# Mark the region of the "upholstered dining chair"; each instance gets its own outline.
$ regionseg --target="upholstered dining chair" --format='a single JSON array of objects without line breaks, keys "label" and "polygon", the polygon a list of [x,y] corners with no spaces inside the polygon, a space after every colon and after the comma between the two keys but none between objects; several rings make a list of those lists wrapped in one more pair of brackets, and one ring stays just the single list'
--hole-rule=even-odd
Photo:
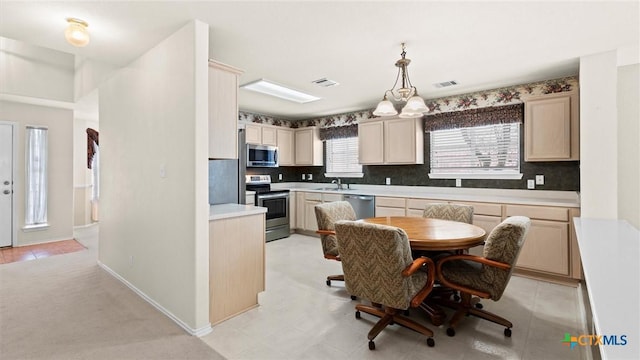
[{"label": "upholstered dining chair", "polygon": [[[381,318],[368,333],[369,349],[375,350],[374,338],[388,325],[396,323],[427,336],[427,346],[434,346],[433,333],[430,329],[398,313],[411,307],[418,307],[432,290],[435,278],[435,265],[431,259],[422,257],[414,260],[411,255],[409,241],[404,230],[396,227],[352,221],[338,221],[335,226],[339,251],[341,256],[347,291],[353,295],[371,301],[374,306],[360,304],[356,305],[355,317],[359,320],[361,311]],[[424,267],[427,271],[418,271]]]},{"label": "upholstered dining chair", "polygon": [[505,326],[504,335],[510,337],[513,324],[506,319],[482,309],[479,298],[490,299],[496,302],[500,299],[510,280],[514,267],[530,226],[530,219],[523,216],[514,216],[506,219],[492,230],[486,239],[482,256],[478,256],[466,254],[451,255],[440,259],[437,264],[437,274],[439,282],[445,286],[460,292],[461,300],[441,299],[439,302],[456,310],[450,321],[447,333],[450,337],[455,335],[455,328],[466,315],[473,315],[496,323]]},{"label": "upholstered dining chair", "polygon": [[473,220],[473,206],[457,204],[439,203],[430,203],[425,206],[423,213],[423,217],[462,222],[471,224]]},{"label": "upholstered dining chair", "polygon": [[[334,225],[336,221],[343,220],[356,220],[356,215],[352,206],[347,201],[335,201],[316,205],[314,209],[318,227],[317,233],[320,235],[323,252],[326,259],[341,261],[337,243]],[[339,281],[344,281],[344,275],[331,275],[327,276],[326,284],[330,286],[332,280]]]}]

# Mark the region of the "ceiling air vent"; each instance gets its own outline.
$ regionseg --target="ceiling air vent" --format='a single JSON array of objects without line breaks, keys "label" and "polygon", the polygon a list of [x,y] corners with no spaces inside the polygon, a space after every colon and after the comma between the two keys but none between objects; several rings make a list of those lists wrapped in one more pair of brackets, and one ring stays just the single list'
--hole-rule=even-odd
[{"label": "ceiling air vent", "polygon": [[319,86],[324,87],[329,87],[339,85],[339,83],[335,82],[335,81],[324,78],[323,78],[312,81],[311,82]]},{"label": "ceiling air vent", "polygon": [[447,81],[433,84],[434,87],[439,88],[447,87],[456,85],[458,84],[456,81],[452,80],[451,81]]}]

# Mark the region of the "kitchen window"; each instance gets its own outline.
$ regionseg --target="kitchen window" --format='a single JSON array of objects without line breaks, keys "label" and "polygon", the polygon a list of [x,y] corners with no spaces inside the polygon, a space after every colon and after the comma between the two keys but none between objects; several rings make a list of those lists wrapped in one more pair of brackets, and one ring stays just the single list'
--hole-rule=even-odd
[{"label": "kitchen window", "polygon": [[47,128],[37,127],[26,127],[26,194],[25,217],[25,230],[46,228],[48,226],[47,221],[47,170],[48,166],[47,152],[48,132]]},{"label": "kitchen window", "polygon": [[343,178],[348,177],[363,177],[362,166],[358,160],[358,137],[349,137],[345,138],[337,138],[325,140],[326,162],[326,177],[339,177]]},{"label": "kitchen window", "polygon": [[520,166],[520,123],[516,122],[461,128],[430,131],[430,178],[453,179],[521,179]]}]

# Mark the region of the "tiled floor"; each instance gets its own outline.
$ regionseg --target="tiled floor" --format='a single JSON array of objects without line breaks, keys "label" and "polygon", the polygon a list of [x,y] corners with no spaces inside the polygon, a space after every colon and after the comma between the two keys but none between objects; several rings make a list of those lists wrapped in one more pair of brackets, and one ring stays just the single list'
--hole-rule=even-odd
[{"label": "tiled floor", "polygon": [[565,333],[583,333],[579,309],[578,289],[514,276],[500,302],[483,300],[484,307],[511,320],[514,324],[512,338],[506,338],[503,334],[504,327],[469,316],[458,326],[455,338],[446,336],[446,326],[434,327],[419,310],[411,310],[412,318],[424,323],[434,331],[435,348],[428,348],[424,336],[396,325],[388,327],[376,339],[376,351],[368,350],[366,335],[378,318],[362,313],[362,319],[356,320],[354,316],[354,306],[358,301],[352,301],[340,282],[334,282],[331,287],[325,286],[326,275],[341,273],[340,263],[323,259],[319,239],[295,234],[289,238],[267,243],[266,266],[266,291],[259,295],[260,306],[213,327],[213,331],[201,339],[229,359],[581,359],[585,357],[584,349],[578,347],[571,349],[561,343]]},{"label": "tiled floor", "polygon": [[0,248],[0,264],[32,260],[39,259],[59,254],[64,254],[87,249],[75,240],[65,240],[61,241],[26,246],[7,248]]}]

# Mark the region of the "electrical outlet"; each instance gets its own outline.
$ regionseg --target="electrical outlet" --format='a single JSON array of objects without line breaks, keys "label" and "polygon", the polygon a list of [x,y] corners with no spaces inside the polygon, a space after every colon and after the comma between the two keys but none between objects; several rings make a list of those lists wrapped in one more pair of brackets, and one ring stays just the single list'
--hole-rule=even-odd
[{"label": "electrical outlet", "polygon": [[528,179],[527,182],[527,188],[530,189],[534,189],[535,187],[535,183],[534,179]]},{"label": "electrical outlet", "polygon": [[278,179],[280,182],[283,178],[282,174],[278,174]]},{"label": "electrical outlet", "polygon": [[387,177],[385,181],[386,186],[387,185],[390,185],[391,183],[391,178],[389,177]]},{"label": "electrical outlet", "polygon": [[461,187],[461,179],[456,179],[456,181],[455,186],[457,187]]},{"label": "electrical outlet", "polygon": [[306,174],[302,174],[302,180],[306,180]]},{"label": "electrical outlet", "polygon": [[544,185],[544,175],[536,175],[535,178],[535,184],[538,185]]},{"label": "electrical outlet", "polygon": [[308,174],[307,177],[308,180],[311,181],[313,177],[312,178],[312,174]]}]

